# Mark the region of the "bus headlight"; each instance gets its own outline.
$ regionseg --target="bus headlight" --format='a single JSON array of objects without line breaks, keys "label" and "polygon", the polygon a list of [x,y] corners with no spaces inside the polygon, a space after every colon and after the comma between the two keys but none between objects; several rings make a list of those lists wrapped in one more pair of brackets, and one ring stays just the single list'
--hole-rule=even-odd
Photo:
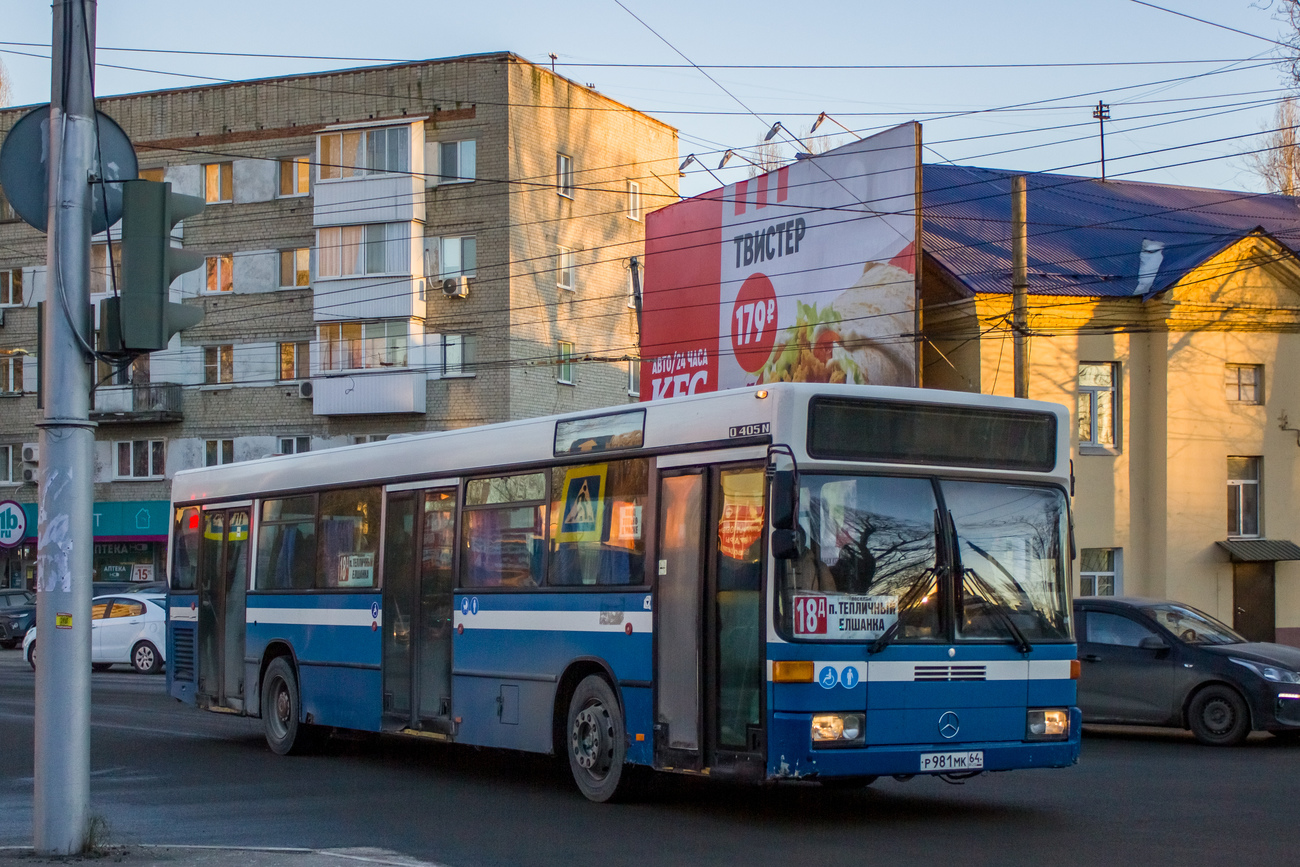
[{"label": "bus headlight", "polygon": [[865,729],[863,715],[854,713],[829,713],[813,715],[811,725],[811,735],[814,747],[848,746],[863,745]]},{"label": "bus headlight", "polygon": [[1069,709],[1030,709],[1027,714],[1026,740],[1057,740],[1069,738]]}]

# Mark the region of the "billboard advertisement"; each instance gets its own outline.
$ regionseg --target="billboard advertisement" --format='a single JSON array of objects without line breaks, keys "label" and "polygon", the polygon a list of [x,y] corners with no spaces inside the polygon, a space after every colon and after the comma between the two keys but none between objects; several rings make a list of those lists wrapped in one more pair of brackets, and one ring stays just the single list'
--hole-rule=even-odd
[{"label": "billboard advertisement", "polygon": [[648,400],[779,381],[824,382],[917,386],[917,312],[920,194],[920,125],[909,122],[876,135],[669,206],[647,215],[642,330],[642,400]]}]

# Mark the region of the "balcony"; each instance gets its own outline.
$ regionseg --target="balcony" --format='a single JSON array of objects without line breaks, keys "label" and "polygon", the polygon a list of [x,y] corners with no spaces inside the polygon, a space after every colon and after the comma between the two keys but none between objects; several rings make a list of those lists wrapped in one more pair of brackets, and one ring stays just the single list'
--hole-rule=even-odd
[{"label": "balcony", "polygon": [[422,371],[369,372],[361,371],[354,374],[335,374],[312,379],[314,415],[393,414],[424,414],[426,407],[426,393],[427,375]]},{"label": "balcony", "polygon": [[90,420],[102,423],[142,423],[181,422],[184,417],[182,406],[182,386],[177,383],[155,382],[150,383],[116,386],[102,386],[94,392],[94,400],[90,415]]}]

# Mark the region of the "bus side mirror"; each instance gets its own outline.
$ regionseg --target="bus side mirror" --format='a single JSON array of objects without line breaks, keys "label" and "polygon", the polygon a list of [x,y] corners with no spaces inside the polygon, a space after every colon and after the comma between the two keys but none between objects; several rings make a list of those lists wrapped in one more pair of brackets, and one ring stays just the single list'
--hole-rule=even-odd
[{"label": "bus side mirror", "polygon": [[797,498],[798,494],[795,485],[795,474],[789,470],[778,470],[773,474],[771,503],[772,527],[776,530],[790,531],[794,527]]},{"label": "bus side mirror", "polygon": [[779,560],[791,560],[798,558],[798,548],[797,531],[790,529],[774,529],[771,534],[772,557]]}]

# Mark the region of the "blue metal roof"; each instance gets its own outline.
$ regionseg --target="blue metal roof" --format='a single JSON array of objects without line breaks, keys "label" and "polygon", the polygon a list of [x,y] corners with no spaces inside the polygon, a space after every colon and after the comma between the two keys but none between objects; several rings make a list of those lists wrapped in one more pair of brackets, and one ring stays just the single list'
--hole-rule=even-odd
[{"label": "blue metal roof", "polygon": [[[1226,191],[1040,173],[1025,173],[947,165],[923,166],[923,249],[974,292],[1007,293],[1011,291],[1010,200],[1011,178],[1024,173],[1027,186],[1028,265],[1031,294],[1120,297],[1139,295],[1145,298],[1168,288],[1209,257],[1256,231],[1263,231],[1294,253],[1300,250],[1300,199],[1281,195]],[[1145,240],[1150,251],[1163,244],[1152,279],[1139,290],[1139,264]],[[1149,254],[1148,267],[1158,258]]]}]

